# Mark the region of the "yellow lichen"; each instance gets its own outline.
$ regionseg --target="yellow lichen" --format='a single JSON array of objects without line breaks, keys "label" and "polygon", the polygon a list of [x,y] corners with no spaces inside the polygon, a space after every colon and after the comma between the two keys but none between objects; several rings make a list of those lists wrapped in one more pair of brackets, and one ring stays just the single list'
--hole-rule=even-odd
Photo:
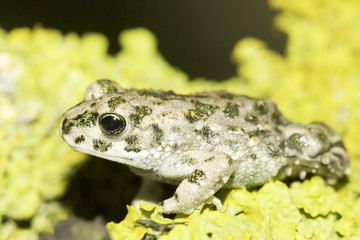
[{"label": "yellow lichen", "polygon": [[122,221],[122,225],[116,224],[112,222],[111,222],[107,224],[107,228],[112,239],[141,239],[147,231],[146,229],[141,227],[134,224],[135,221],[141,218],[141,211],[132,206],[129,207],[128,208],[128,214],[126,218]]}]

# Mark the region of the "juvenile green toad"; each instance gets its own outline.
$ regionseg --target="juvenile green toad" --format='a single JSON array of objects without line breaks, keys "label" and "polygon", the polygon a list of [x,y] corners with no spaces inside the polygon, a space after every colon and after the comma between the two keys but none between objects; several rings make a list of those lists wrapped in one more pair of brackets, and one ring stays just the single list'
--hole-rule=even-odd
[{"label": "juvenile green toad", "polygon": [[268,100],[250,98],[245,96],[233,95],[224,91],[203,93],[191,95],[178,95],[168,91],[124,89],[111,80],[97,80],[86,89],[84,101],[67,111],[62,118],[60,130],[64,140],[75,150],[125,164],[135,173],[148,179],[179,185],[172,197],[159,203],[165,213],[189,213],[196,208],[200,208],[206,203],[213,202],[220,209],[222,204],[213,196],[221,187],[230,188],[259,186],[273,179],[283,179],[287,177],[297,177],[303,180],[309,174],[321,175],[331,185],[350,173],[349,157],[339,135],[322,123],[313,123],[306,125],[291,122],[281,115],[274,103]]}]

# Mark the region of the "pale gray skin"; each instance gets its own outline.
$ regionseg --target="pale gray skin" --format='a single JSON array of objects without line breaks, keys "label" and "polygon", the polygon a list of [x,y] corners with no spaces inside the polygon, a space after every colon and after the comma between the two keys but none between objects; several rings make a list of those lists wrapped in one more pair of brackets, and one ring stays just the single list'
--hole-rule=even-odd
[{"label": "pale gray skin", "polygon": [[290,122],[280,114],[274,103],[268,100],[257,99],[221,92],[200,93],[192,95],[177,95],[171,92],[149,90],[123,89],[111,80],[99,80],[90,85],[85,92],[85,100],[69,110],[63,116],[60,129],[63,139],[75,150],[125,164],[135,173],[147,178],[167,183],[179,185],[173,197],[161,202],[160,205],[164,213],[189,213],[196,208],[200,208],[206,203],[213,201],[221,209],[221,204],[212,196],[222,187],[231,188],[260,186],[273,179],[282,179],[289,177],[305,178],[308,173],[322,176],[331,184],[335,184],[350,172],[349,157],[339,135],[322,123],[314,123],[307,125]]}]

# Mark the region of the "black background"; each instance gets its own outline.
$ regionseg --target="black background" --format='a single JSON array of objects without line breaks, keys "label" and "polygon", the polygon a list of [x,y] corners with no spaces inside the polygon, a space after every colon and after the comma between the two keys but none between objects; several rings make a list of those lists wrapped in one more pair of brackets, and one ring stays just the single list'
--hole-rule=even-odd
[{"label": "black background", "polygon": [[111,0],[101,1],[81,0],[65,1],[43,0],[34,1],[28,0],[1,0],[0,5],[0,27],[8,31],[14,28],[26,26],[31,27],[37,24],[47,28],[60,29],[63,33],[74,32],[81,34],[85,32],[99,32],[104,34],[108,37],[110,45],[109,52],[114,53],[119,52],[118,39],[118,34],[125,29],[137,27],[146,27],[157,36],[161,53],[171,64],[181,69],[191,77],[204,77],[217,80],[225,79],[235,75],[235,67],[231,62],[230,54],[236,42],[242,38],[252,36],[267,42],[269,47],[282,54],[286,40],[285,35],[273,27],[273,20],[275,12],[269,8],[267,1],[261,0],[252,1],[248,0],[130,0]]}]

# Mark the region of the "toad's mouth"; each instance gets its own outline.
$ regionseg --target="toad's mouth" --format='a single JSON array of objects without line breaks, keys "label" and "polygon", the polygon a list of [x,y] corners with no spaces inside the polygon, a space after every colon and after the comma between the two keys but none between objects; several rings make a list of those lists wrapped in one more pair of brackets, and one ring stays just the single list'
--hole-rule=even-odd
[{"label": "toad's mouth", "polygon": [[87,149],[86,149],[76,146],[71,147],[76,151],[79,152],[89,155],[104,159],[119,162],[123,162],[119,160],[131,161],[134,158],[132,157],[126,157],[122,156],[122,157],[117,156],[107,153],[99,151]]}]

